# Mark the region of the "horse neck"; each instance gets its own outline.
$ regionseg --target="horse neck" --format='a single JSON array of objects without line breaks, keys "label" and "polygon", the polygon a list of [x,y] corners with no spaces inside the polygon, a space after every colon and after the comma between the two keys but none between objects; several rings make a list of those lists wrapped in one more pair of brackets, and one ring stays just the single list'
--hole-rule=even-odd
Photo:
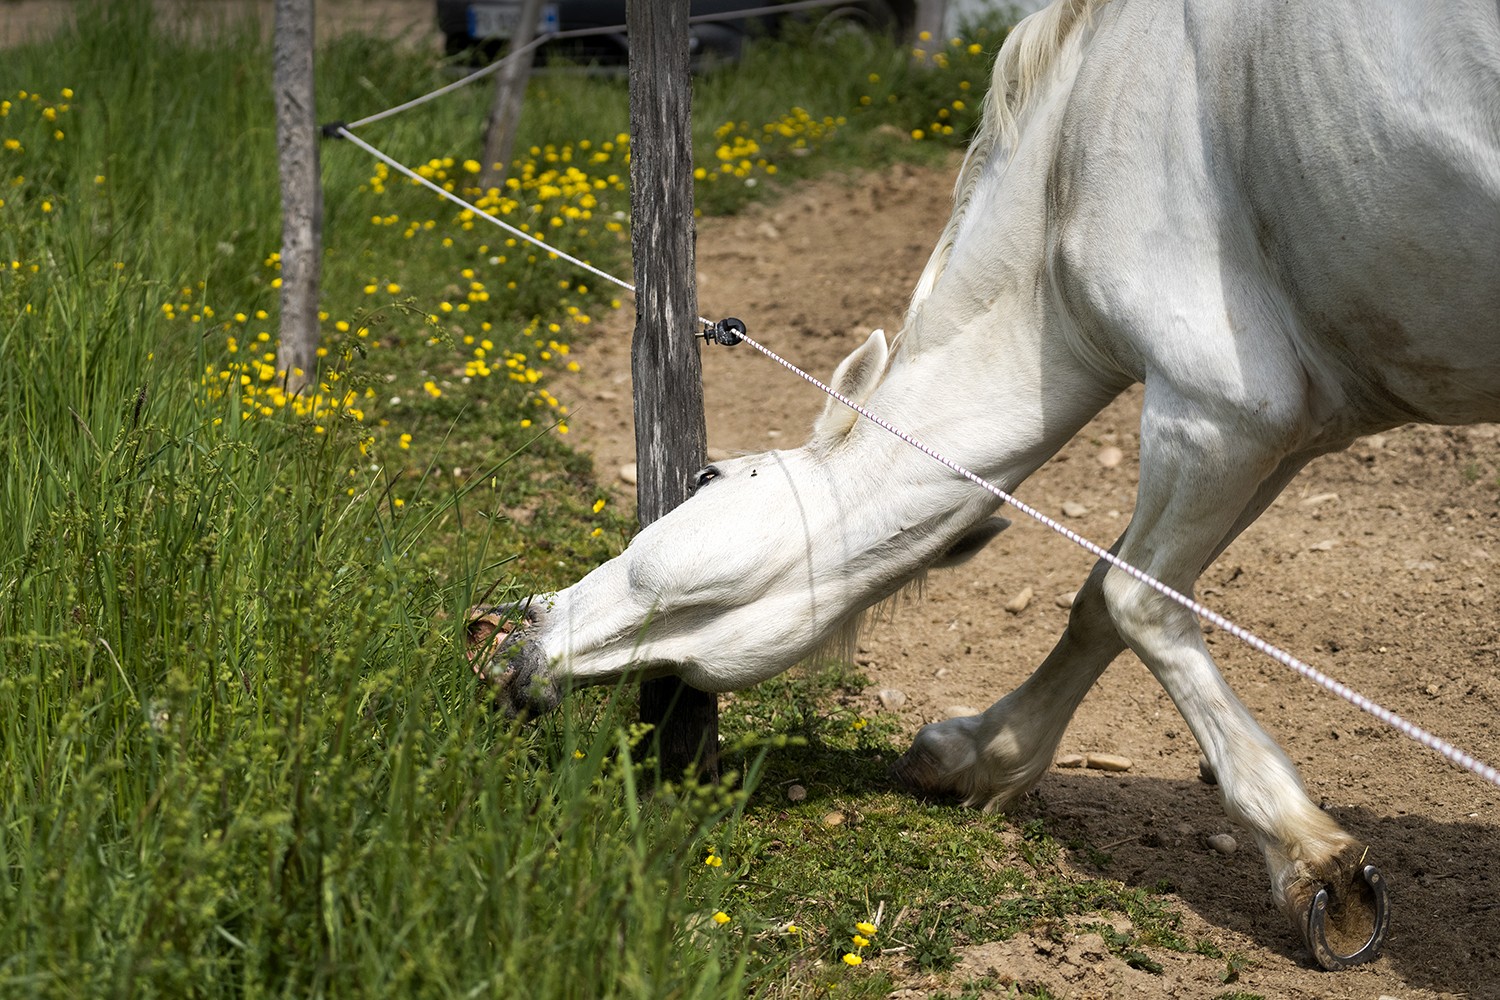
[{"label": "horse neck", "polygon": [[[1040,237],[1028,246],[976,229],[957,240],[943,273],[924,300],[915,305],[897,341],[884,379],[871,398],[869,408],[938,451],[1007,490],[1021,482],[1052,455],[1129,383],[1127,379],[1102,374],[1077,347],[1083,340],[1064,310],[1060,309],[1044,272]],[[932,462],[915,449],[905,448],[923,462]]]}]

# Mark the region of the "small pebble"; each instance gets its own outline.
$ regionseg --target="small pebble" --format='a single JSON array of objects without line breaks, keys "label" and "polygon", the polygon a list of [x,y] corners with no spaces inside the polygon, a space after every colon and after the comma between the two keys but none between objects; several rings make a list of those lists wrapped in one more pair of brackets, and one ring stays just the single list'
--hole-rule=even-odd
[{"label": "small pebble", "polygon": [[1085,505],[1074,501],[1067,501],[1062,504],[1062,513],[1069,518],[1077,518],[1082,517],[1088,514],[1089,510]]},{"label": "small pebble", "polygon": [[896,710],[906,703],[907,697],[905,693],[898,689],[888,688],[878,691],[878,698],[882,707],[888,710]]},{"label": "small pebble", "polygon": [[822,820],[824,825],[830,827],[836,827],[845,823],[847,817],[840,811],[834,811],[825,815]]},{"label": "small pebble", "polygon": [[1319,551],[1328,551],[1334,548],[1337,544],[1336,540],[1326,539],[1308,546],[1310,550]]},{"label": "small pebble", "polygon": [[807,791],[805,787],[800,784],[792,784],[787,788],[786,795],[789,801],[794,802],[800,802],[806,799]]},{"label": "small pebble", "polygon": [[1014,614],[1019,614],[1028,607],[1034,596],[1033,588],[1025,587],[1004,606],[1005,611]]},{"label": "small pebble", "polygon": [[1086,767],[1093,769],[1121,772],[1130,770],[1133,766],[1133,762],[1130,758],[1119,755],[1100,753],[1091,753],[1087,756]]},{"label": "small pebble", "polygon": [[1228,834],[1216,834],[1207,837],[1206,842],[1211,849],[1221,854],[1226,855],[1234,853],[1238,846],[1235,838]]},{"label": "small pebble", "polygon": [[619,478],[628,485],[636,485],[638,480],[638,468],[637,463],[633,462],[626,464],[619,469]]},{"label": "small pebble", "polygon": [[1217,777],[1206,757],[1200,755],[1198,763],[1198,768],[1199,778],[1202,783],[1209,785],[1217,785],[1218,782]]},{"label": "small pebble", "polygon": [[1106,468],[1114,468],[1121,464],[1123,460],[1123,451],[1117,447],[1111,446],[1107,446],[1100,450],[1097,456],[1097,460],[1099,464]]},{"label": "small pebble", "polygon": [[934,671],[933,676],[936,679],[942,679],[948,676],[951,672],[947,667],[941,667]]},{"label": "small pebble", "polygon": [[946,718],[955,718],[971,716],[980,714],[978,709],[971,706],[963,705],[953,705],[946,708],[943,713]]},{"label": "small pebble", "polygon": [[1054,603],[1060,608],[1067,609],[1072,607],[1077,595],[1076,591],[1059,595],[1054,599]]},{"label": "small pebble", "polygon": [[1055,766],[1062,768],[1080,768],[1085,766],[1087,758],[1083,755],[1079,754],[1065,754],[1058,757],[1055,762]]}]

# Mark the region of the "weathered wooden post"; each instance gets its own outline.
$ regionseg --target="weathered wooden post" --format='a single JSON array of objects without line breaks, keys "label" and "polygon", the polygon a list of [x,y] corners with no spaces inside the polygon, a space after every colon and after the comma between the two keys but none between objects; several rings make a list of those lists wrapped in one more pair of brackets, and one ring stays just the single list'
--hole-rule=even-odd
[{"label": "weathered wooden post", "polygon": [[542,10],[542,0],[523,0],[518,21],[513,29],[508,48],[508,54],[522,53],[508,61],[497,76],[494,94],[485,132],[482,159],[481,186],[486,189],[499,185],[508,167],[535,52],[527,47],[533,40]]},{"label": "weathered wooden post", "polygon": [[319,332],[318,306],[320,281],[322,204],[318,147],[319,137],[314,100],[315,0],[275,0],[273,69],[283,226],[280,279],[281,316],[277,366],[285,375],[287,392],[296,393],[315,378]]},{"label": "weathered wooden post", "polygon": [[[695,280],[688,0],[629,0],[627,7],[631,133],[632,239],[637,310],[632,355],[638,474],[638,519],[644,527],[688,498],[691,476],[704,464],[706,447],[700,356],[694,335],[697,328]],[[656,727],[662,772],[672,776],[696,763],[700,774],[718,776],[717,698],[667,678],[642,685],[640,718]]]}]

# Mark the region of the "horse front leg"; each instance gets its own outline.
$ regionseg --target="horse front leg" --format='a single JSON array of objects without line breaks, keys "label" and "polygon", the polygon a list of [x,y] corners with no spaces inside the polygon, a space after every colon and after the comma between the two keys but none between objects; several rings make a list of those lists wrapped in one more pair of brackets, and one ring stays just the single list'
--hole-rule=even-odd
[{"label": "horse front leg", "polygon": [[[1104,576],[1103,593],[1109,616],[1121,636],[1159,680],[1185,719],[1214,772],[1227,814],[1253,832],[1269,871],[1273,897],[1323,968],[1340,968],[1375,958],[1385,933],[1388,908],[1383,879],[1369,863],[1368,850],[1311,801],[1292,762],[1237,698],[1214,663],[1194,613],[1123,571],[1111,568]],[[1215,424],[1185,401],[1149,393],[1143,420],[1141,480],[1136,511],[1118,552],[1124,560],[1187,595],[1200,572],[1272,499],[1318,449],[1280,456],[1270,443],[1291,437],[1287,427],[1267,426],[1263,412],[1234,411]]]},{"label": "horse front leg", "polygon": [[1005,808],[1034,786],[1050,766],[1067,725],[1088,690],[1125,645],[1109,617],[1102,590],[1107,563],[1098,564],[1074,599],[1066,630],[1048,656],[1022,685],[979,715],[950,719],[921,727],[911,748],[893,765],[893,776],[904,788],[922,797],[955,798],[970,807]]}]

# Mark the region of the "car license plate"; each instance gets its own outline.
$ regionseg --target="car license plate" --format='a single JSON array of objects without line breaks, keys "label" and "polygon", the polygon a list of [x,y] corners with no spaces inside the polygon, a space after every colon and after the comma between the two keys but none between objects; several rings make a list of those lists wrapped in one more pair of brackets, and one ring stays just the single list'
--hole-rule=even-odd
[{"label": "car license plate", "polygon": [[[513,36],[523,5],[519,2],[507,3],[473,3],[467,8],[469,35],[475,39],[504,39]],[[559,24],[558,4],[547,3],[542,5],[536,31],[538,35],[551,31],[557,31]]]}]

